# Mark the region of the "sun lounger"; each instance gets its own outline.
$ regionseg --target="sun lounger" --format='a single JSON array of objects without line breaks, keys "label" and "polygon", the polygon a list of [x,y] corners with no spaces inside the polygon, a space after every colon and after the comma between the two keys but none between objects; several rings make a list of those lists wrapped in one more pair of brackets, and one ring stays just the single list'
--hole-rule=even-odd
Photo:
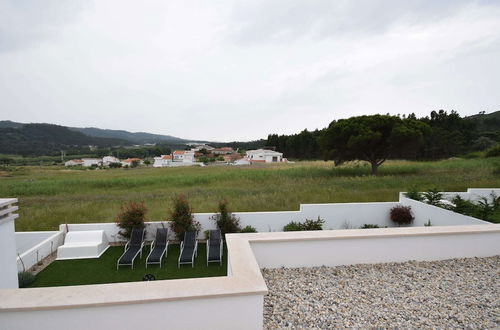
[{"label": "sun lounger", "polygon": [[194,258],[196,254],[197,256],[197,251],[198,243],[196,239],[196,231],[191,231],[184,234],[184,239],[181,243],[181,249],[178,261],[178,268],[182,264],[191,264],[194,268]]},{"label": "sun lounger", "polygon": [[149,264],[159,264],[160,268],[163,256],[166,258],[168,250],[168,229],[162,228],[158,228],[157,230],[155,239],[151,246],[149,254],[146,261],[146,269]]},{"label": "sun lounger", "polygon": [[133,228],[130,239],[125,246],[125,251],[122,255],[117,262],[117,270],[121,266],[130,266],[133,268],[134,261],[138,254],[140,254],[142,259],[142,249],[144,245],[144,238],[145,230],[143,229]]},{"label": "sun lounger", "polygon": [[206,244],[207,244],[206,250],[207,254],[207,267],[209,262],[218,262],[222,265],[223,246],[223,242],[220,230],[209,230],[209,237]]}]

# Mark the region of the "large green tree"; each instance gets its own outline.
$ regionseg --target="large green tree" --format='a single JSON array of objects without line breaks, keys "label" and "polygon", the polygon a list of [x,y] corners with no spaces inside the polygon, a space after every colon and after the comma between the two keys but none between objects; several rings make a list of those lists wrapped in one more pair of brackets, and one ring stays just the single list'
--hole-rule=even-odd
[{"label": "large green tree", "polygon": [[369,116],[359,116],[332,122],[321,139],[321,143],[326,159],[334,159],[336,166],[345,161],[360,159],[370,163],[372,174],[377,174],[378,167],[390,157],[411,157],[417,154],[424,142],[424,136],[428,133],[430,129],[428,125],[412,118],[401,118],[396,116],[382,115],[373,115]]}]

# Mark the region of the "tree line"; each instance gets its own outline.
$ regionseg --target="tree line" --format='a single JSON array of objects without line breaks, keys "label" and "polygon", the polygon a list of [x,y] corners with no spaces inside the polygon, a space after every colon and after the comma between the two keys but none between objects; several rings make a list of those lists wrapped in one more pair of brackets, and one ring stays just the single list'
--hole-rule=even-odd
[{"label": "tree line", "polygon": [[413,114],[400,116],[382,115],[361,116],[332,121],[326,129],[312,131],[304,130],[298,134],[288,135],[269,134],[266,146],[283,153],[286,158],[305,159],[318,159],[333,160],[338,164],[347,160],[358,159],[370,162],[373,172],[388,158],[400,158],[416,160],[433,160],[462,155],[472,152],[485,150],[494,146],[500,142],[500,111],[487,115],[483,113],[469,117],[462,117],[455,111],[448,112],[443,110],[431,112],[429,116],[418,118]]}]

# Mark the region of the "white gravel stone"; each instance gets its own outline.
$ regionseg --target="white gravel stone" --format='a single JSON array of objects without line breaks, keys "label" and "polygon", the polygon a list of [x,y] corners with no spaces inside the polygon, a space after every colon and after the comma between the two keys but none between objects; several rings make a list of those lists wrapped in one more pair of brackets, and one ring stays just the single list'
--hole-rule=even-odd
[{"label": "white gravel stone", "polygon": [[443,261],[371,264],[331,267],[264,269],[262,271],[270,292],[264,299],[264,325],[266,329],[289,328],[297,329],[328,328],[466,328],[474,329],[500,328],[500,256],[485,258],[452,259]]}]

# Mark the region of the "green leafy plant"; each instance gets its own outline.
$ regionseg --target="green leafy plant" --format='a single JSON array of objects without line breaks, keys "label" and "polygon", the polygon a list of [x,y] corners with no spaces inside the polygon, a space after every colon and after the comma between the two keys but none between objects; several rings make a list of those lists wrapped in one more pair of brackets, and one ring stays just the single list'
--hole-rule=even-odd
[{"label": "green leafy plant", "polygon": [[409,206],[394,206],[390,211],[390,216],[391,220],[399,225],[409,224],[413,222],[414,218],[412,214],[411,207]]},{"label": "green leafy plant", "polygon": [[361,229],[365,229],[380,228],[380,226],[376,224],[364,224],[364,225],[359,228]]},{"label": "green leafy plant", "polygon": [[144,202],[129,202],[129,203],[122,205],[120,212],[117,216],[115,221],[118,226],[121,230],[119,231],[119,235],[125,238],[129,238],[131,234],[133,228],[144,228],[145,216],[147,212],[147,208],[145,207]]},{"label": "green leafy plant", "polygon": [[255,228],[252,226],[249,225],[245,226],[245,227],[241,229],[241,233],[255,233],[257,232],[256,228]]},{"label": "green leafy plant", "polygon": [[490,157],[500,157],[500,144],[497,144],[497,145],[487,150],[485,154],[485,157],[489,158]]},{"label": "green leafy plant", "polygon": [[113,162],[109,164],[109,168],[120,168],[122,167],[122,163],[118,162]]},{"label": "green leafy plant", "polygon": [[192,214],[192,210],[185,196],[181,194],[173,197],[173,205],[170,216],[170,229],[175,233],[177,240],[182,240],[185,232],[190,231],[199,231],[201,227],[199,222],[195,221]]},{"label": "green leafy plant", "polygon": [[429,218],[428,222],[424,223],[424,226],[428,227],[432,226],[431,220]]},{"label": "green leafy plant", "polygon": [[443,198],[443,194],[436,188],[433,188],[423,193],[423,195],[425,199],[427,204],[433,205],[436,206],[440,206],[441,204],[440,200]]},{"label": "green leafy plant", "polygon": [[302,229],[301,224],[298,222],[292,221],[283,227],[283,231],[301,231]]},{"label": "green leafy plant", "polygon": [[408,198],[419,201],[423,201],[424,199],[424,198],[421,192],[419,192],[417,188],[414,186],[413,186],[408,189],[408,191],[403,195]]},{"label": "green leafy plant", "polygon": [[239,218],[235,217],[228,209],[228,202],[225,200],[220,200],[218,206],[218,210],[219,212],[211,217],[211,220],[215,222],[217,226],[220,230],[223,235],[227,233],[236,233],[242,231],[239,222]]},{"label": "green leafy plant", "polygon": [[18,278],[19,288],[25,288],[29,286],[30,284],[34,282],[36,278],[34,274],[30,272],[26,271],[23,271],[18,273]]},{"label": "green leafy plant", "polygon": [[304,231],[319,230],[323,230],[322,225],[323,225],[325,221],[318,216],[317,220],[307,219],[306,219],[304,223],[297,222],[293,221],[284,226],[283,231]]}]

